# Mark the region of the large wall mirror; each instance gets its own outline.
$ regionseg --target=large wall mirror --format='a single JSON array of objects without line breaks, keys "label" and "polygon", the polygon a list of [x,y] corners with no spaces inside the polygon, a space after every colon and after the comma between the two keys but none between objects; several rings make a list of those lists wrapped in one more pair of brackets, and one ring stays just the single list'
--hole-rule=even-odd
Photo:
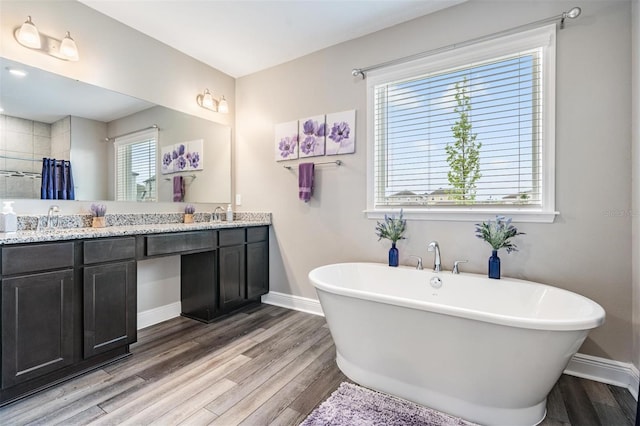
[{"label": "large wall mirror", "polygon": [[[134,180],[130,201],[174,201],[176,176],[180,176],[184,189],[183,202],[231,203],[231,131],[229,127],[170,109],[8,60],[0,57],[0,179],[0,198],[41,198],[43,157],[71,162],[76,200],[117,200],[115,144],[131,133],[154,126],[158,127],[155,162],[147,172],[131,170]],[[166,167],[167,154],[180,153],[181,146],[198,153],[198,160],[185,167]],[[154,187],[155,197],[148,197],[150,187]]]}]

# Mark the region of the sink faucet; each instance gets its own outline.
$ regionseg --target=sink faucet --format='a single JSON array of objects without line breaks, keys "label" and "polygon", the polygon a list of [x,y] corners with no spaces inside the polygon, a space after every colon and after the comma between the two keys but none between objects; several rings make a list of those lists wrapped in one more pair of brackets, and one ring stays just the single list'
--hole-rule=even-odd
[{"label": "sink faucet", "polygon": [[434,262],[434,272],[440,272],[441,270],[441,258],[439,246],[437,241],[431,241],[428,246],[428,251],[431,252],[435,251]]},{"label": "sink faucet", "polygon": [[[46,228],[50,229],[54,227],[52,218],[53,220],[54,213],[57,214],[60,210],[58,206],[56,205],[51,205],[48,211],[46,224]],[[56,219],[56,224],[57,226],[58,222]]]},{"label": "sink faucet", "polygon": [[220,206],[217,206],[214,211],[211,215],[211,221],[221,221],[221,214],[225,212],[224,211]]}]

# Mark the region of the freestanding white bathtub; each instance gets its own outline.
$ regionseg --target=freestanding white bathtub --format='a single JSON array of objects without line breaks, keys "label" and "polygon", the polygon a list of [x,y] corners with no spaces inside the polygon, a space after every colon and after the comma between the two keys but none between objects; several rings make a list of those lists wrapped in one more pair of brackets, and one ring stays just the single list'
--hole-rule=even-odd
[{"label": "freestanding white bathtub", "polygon": [[600,305],[580,295],[551,286],[513,279],[492,280],[481,275],[420,270],[405,267],[391,268],[383,264],[361,263],[346,263],[318,267],[308,274],[316,289],[337,349],[337,365],[350,379],[367,387],[413,401],[419,404],[475,422],[490,425],[533,425],[542,421],[546,413],[546,397],[590,331],[604,323],[605,313]]}]

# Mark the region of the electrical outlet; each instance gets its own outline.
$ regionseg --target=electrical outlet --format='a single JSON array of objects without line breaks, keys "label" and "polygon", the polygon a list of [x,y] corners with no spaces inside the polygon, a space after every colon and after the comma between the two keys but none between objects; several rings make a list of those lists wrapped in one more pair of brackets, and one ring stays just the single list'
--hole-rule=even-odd
[{"label": "electrical outlet", "polygon": [[242,198],[241,194],[236,194],[236,197],[235,204],[238,206],[242,204]]}]

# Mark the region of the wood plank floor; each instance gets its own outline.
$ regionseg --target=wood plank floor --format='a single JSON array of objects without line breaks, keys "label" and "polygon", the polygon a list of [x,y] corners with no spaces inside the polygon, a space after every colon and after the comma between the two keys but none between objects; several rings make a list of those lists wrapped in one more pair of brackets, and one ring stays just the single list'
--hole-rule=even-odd
[{"label": "wood plank floor", "polygon": [[[349,380],[335,366],[335,349],[324,318],[268,305],[253,306],[210,325],[179,317],[139,331],[137,343],[131,347],[133,356],[59,385],[0,409],[0,425],[86,425],[147,424],[170,425],[297,425],[343,381]],[[548,416],[542,424],[546,426],[565,425],[632,425],[635,417],[635,401],[628,390],[564,375],[549,395]]]}]

